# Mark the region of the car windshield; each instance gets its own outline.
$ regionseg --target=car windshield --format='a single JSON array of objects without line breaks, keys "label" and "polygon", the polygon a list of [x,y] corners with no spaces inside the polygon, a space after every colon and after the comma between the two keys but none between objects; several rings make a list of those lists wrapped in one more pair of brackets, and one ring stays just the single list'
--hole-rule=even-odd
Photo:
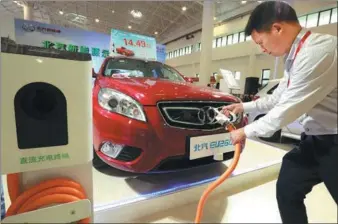
[{"label": "car windshield", "polygon": [[163,79],[174,81],[180,81],[185,82],[184,78],[173,69],[159,62],[150,61],[148,62],[140,60],[130,59],[111,59],[107,64],[104,73],[105,76],[116,77],[142,78],[146,77],[150,78],[154,78]]}]

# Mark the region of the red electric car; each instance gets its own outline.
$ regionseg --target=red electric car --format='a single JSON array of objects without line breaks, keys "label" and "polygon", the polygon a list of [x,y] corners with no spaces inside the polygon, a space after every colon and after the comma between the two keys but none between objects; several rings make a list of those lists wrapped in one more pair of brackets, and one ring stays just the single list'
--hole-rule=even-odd
[{"label": "red electric car", "polygon": [[[195,147],[195,151],[201,152],[206,144],[201,142],[193,146],[189,145],[191,137],[202,136],[215,136],[215,134],[226,133],[225,129],[218,123],[213,123],[208,117],[212,116],[210,107],[220,107],[233,103],[239,102],[239,99],[231,95],[206,87],[199,87],[189,82],[175,69],[159,62],[123,57],[107,57],[103,63],[98,73],[94,75],[96,79],[93,88],[93,130],[94,158],[93,163],[96,168],[107,164],[118,169],[130,172],[138,173],[165,172],[209,164],[215,162],[210,154],[199,154],[199,158],[191,159],[191,148]],[[210,143],[216,147],[229,144],[229,139],[223,139],[222,135],[218,135],[222,139]],[[240,116],[234,125],[238,128],[247,124],[247,118]],[[234,152],[230,151],[222,155],[224,160],[233,158]]]},{"label": "red electric car", "polygon": [[134,56],[134,52],[133,51],[128,49],[124,47],[121,47],[116,49],[117,53],[122,55],[129,56]]}]

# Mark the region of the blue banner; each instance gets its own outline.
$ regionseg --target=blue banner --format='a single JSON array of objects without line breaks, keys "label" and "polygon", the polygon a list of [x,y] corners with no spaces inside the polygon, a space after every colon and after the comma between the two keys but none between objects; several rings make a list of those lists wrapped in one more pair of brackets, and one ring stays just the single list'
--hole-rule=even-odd
[{"label": "blue banner", "polygon": [[[107,34],[72,28],[66,28],[61,26],[19,19],[15,19],[15,38],[17,43],[27,45],[58,49],[76,52],[90,53],[92,56],[92,62],[94,70],[98,72],[105,58],[110,55],[110,41],[112,36]],[[156,45],[156,41],[155,38],[140,35],[116,30],[114,37],[116,41],[115,48],[116,50],[116,44],[120,46],[120,48],[124,46],[127,49],[119,49],[119,53],[130,55],[132,50],[135,57],[147,58],[150,60],[158,60],[164,63],[165,57],[165,45]]]},{"label": "blue banner", "polygon": [[156,39],[152,37],[145,36],[133,33],[123,31],[114,29],[113,28],[111,32],[110,49],[110,55],[113,56],[123,55],[127,57],[143,58],[149,60],[157,60],[156,43]]},{"label": "blue banner", "polygon": [[98,71],[103,61],[109,54],[109,35],[102,33],[93,32],[79,29],[71,28],[65,28],[57,25],[40,23],[41,22],[30,21],[19,19],[15,19],[15,39],[18,44],[23,44],[48,48],[52,48],[76,52],[90,53],[92,55],[92,59],[93,67],[96,72]]},{"label": "blue banner", "polygon": [[165,45],[157,44],[157,61],[164,63],[165,63],[166,55],[166,47]]}]

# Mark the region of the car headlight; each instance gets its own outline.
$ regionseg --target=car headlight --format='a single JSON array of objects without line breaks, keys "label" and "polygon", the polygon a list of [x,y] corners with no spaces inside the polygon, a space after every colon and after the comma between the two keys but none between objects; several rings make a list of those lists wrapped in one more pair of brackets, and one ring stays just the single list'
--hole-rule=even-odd
[{"label": "car headlight", "polygon": [[134,119],[142,121],[146,121],[145,113],[144,112],[141,105],[136,101],[127,95],[112,89],[106,88],[101,88],[98,94],[98,102],[101,107],[109,111],[123,115]]}]

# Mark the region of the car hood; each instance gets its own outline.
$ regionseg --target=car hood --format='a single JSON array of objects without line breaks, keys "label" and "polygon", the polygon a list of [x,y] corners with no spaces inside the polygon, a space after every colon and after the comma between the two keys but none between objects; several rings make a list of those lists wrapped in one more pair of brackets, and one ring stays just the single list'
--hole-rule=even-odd
[{"label": "car hood", "polygon": [[99,81],[99,85],[103,88],[111,88],[126,94],[135,99],[143,105],[156,105],[158,101],[177,100],[190,100],[213,101],[220,101],[239,102],[238,98],[237,98],[230,94],[219,91],[219,90],[208,87],[202,87],[186,82],[175,82],[168,80],[163,80],[152,78],[104,78]]}]

